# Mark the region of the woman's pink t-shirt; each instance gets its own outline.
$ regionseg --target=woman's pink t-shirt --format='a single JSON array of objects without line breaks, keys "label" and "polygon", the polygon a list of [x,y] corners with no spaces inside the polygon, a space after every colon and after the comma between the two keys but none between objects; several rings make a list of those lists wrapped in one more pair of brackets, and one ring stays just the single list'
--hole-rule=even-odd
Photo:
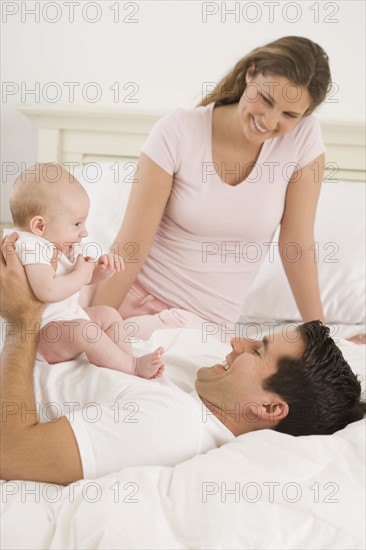
[{"label": "woman's pink t-shirt", "polygon": [[207,106],[190,109],[178,109],[158,121],[142,147],[142,151],[169,174],[173,175],[172,191],[150,251],[137,279],[151,293],[173,307],[189,310],[210,321],[235,323],[239,317],[246,293],[269,249],[269,245],[282,217],[287,186],[293,172],[308,164],[325,150],[319,122],[311,115],[301,119],[291,131],[283,136],[265,141],[255,165],[248,178],[234,186],[224,183],[216,172],[212,161],[212,114],[214,103]]}]

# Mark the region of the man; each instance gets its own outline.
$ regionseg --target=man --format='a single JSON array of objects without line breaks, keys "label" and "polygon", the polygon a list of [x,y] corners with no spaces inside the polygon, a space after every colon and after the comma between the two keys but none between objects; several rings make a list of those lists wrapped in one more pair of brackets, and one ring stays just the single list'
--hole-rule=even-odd
[{"label": "man", "polygon": [[[36,299],[28,284],[25,273],[14,251],[16,236],[14,232],[2,242],[1,264],[2,316],[17,329],[8,332],[3,352],[1,402],[2,410],[1,479],[22,479],[67,484],[84,477],[97,477],[130,465],[173,465],[231,440],[236,436],[260,429],[269,428],[296,435],[316,433],[331,433],[364,416],[365,404],[360,401],[360,384],[329,335],[329,330],[317,321],[306,323],[290,335],[276,334],[271,342],[265,337],[262,342],[240,338],[232,340],[232,349],[223,364],[198,369],[195,393],[186,393],[167,380],[150,381],[105,369],[97,369],[100,376],[114,377],[107,393],[99,395],[97,388],[89,400],[100,400],[102,415],[99,422],[89,422],[80,410],[65,415],[54,422],[40,422],[37,416],[33,380],[39,322],[43,304]],[[139,420],[136,424],[115,422],[115,405],[124,407],[127,403],[138,403]]]}]

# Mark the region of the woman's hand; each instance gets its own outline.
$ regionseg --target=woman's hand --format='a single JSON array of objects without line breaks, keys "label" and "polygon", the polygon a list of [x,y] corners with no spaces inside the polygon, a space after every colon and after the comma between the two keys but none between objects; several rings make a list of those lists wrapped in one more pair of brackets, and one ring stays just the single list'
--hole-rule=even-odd
[{"label": "woman's hand", "polygon": [[366,333],[361,333],[347,339],[348,340],[354,343],[364,345],[366,344]]}]

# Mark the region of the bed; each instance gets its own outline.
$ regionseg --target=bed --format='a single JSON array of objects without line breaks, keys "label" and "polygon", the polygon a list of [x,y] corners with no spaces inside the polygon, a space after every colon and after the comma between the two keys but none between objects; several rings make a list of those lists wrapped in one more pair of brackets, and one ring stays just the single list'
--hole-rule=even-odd
[{"label": "bed", "polygon": [[[95,480],[83,480],[66,487],[41,483],[13,481],[2,482],[2,548],[83,548],[138,548],[355,549],[364,548],[365,487],[364,424],[363,419],[330,436],[293,437],[267,430],[240,436],[230,443],[172,467],[130,467]],[[327,150],[327,171],[319,204],[316,226],[316,237],[319,248],[319,277],[326,318],[335,339],[365,388],[365,349],[344,339],[366,330],[364,274],[365,184],[364,131],[360,124],[325,122],[323,127]],[[19,108],[38,126],[38,162],[68,163],[89,193],[91,201],[88,243],[97,243],[103,251],[112,243],[126,207],[139,148],[153,124],[163,113],[51,108],[37,105]],[[246,298],[237,331],[243,336],[259,338],[300,321],[278,257],[269,262],[264,262]],[[37,362],[35,373],[36,399],[48,416],[64,410],[67,401],[77,401],[82,406],[92,400],[102,399],[104,389],[118,373],[93,366],[82,356],[76,360],[53,367]],[[155,332],[149,341],[135,341],[134,352],[140,356],[160,344],[165,347],[165,362],[170,379],[187,392],[193,387],[197,367],[213,365],[228,353],[228,345],[213,335],[202,338],[201,331],[190,329],[171,329]],[[108,204],[108,224],[102,223],[97,213]],[[91,388],[95,376],[99,376],[98,390]],[[268,293],[268,280],[275,292]],[[61,409],[51,407],[56,402]]]}]

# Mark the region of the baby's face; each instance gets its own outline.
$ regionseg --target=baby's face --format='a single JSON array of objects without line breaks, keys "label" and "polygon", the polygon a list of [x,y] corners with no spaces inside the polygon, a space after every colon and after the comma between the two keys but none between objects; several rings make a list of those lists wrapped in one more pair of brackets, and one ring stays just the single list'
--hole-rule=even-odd
[{"label": "baby's face", "polygon": [[66,196],[64,200],[60,201],[57,205],[53,205],[49,214],[45,216],[46,219],[45,230],[42,236],[49,241],[56,244],[59,250],[68,257],[72,255],[73,247],[81,242],[82,238],[86,237],[88,234],[86,227],[86,220],[88,215],[90,203],[89,199],[85,192],[81,189],[77,189]]}]

